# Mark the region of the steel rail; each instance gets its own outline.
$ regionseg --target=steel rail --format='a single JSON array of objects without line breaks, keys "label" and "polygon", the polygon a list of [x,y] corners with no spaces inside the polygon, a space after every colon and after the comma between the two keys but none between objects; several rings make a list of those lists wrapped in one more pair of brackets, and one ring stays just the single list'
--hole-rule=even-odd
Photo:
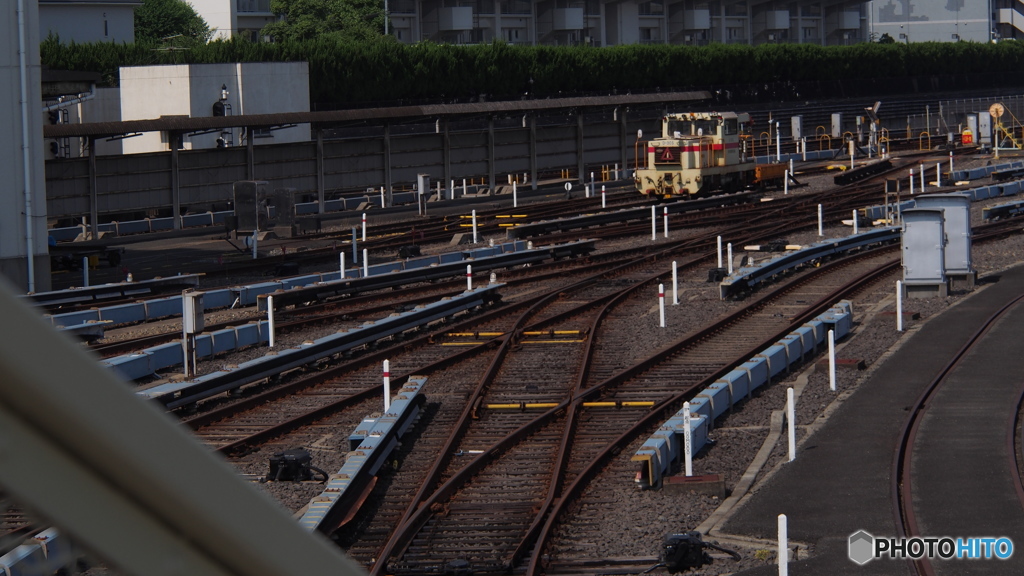
[{"label": "steel rail", "polygon": [[[921,536],[913,504],[913,487],[911,473],[911,460],[915,440],[929,401],[949,375],[993,326],[1015,306],[1024,300],[1024,295],[1020,295],[1004,305],[990,316],[968,339],[925,388],[909,410],[909,414],[901,430],[900,439],[894,451],[892,466],[891,496],[895,523],[899,537]],[[923,576],[934,576],[934,569],[927,557],[916,559],[908,559],[908,564],[914,572]]]}]

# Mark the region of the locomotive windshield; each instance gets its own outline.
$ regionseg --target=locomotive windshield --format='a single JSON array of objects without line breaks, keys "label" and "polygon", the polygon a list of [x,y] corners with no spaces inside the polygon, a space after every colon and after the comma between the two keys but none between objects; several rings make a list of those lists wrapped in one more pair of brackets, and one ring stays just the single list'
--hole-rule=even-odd
[{"label": "locomotive windshield", "polygon": [[671,120],[668,122],[667,131],[665,136],[669,138],[675,138],[689,136],[693,133],[693,122],[689,121],[683,121]]},{"label": "locomotive windshield", "polygon": [[669,120],[667,126],[667,131],[665,136],[669,138],[679,138],[693,136],[709,136],[718,134],[719,121],[715,120],[710,120],[698,119],[696,120]]}]

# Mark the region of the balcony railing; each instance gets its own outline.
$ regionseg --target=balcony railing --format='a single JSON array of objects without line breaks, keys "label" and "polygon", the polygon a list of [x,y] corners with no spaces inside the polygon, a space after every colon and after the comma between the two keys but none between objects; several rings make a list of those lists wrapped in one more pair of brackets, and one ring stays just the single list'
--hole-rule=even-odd
[{"label": "balcony railing", "polygon": [[271,11],[270,5],[272,0],[236,0],[236,10],[240,13],[270,13]]}]

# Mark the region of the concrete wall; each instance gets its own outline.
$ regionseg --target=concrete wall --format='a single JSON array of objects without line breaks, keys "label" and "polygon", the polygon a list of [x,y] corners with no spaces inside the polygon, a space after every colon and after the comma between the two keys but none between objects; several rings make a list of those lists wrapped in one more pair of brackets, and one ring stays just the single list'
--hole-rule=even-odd
[{"label": "concrete wall", "polygon": [[[165,116],[190,116],[189,65],[162,65],[164,66],[120,67],[121,99],[121,120],[153,119]],[[125,153],[135,153],[170,150],[166,141],[167,135],[158,133],[147,133],[125,140],[122,145]],[[185,148],[191,147],[186,141]]]},{"label": "concrete wall", "polygon": [[[120,93],[119,88],[96,88],[96,98],[78,105],[79,113],[82,117],[82,122],[112,122],[121,120]],[[112,140],[102,139],[96,142],[97,155],[111,155],[123,153],[122,144],[123,140],[119,139]]]},{"label": "concrete wall", "polygon": [[[6,208],[0,211],[0,276],[4,276],[23,292],[32,288],[36,291],[48,290],[50,286],[46,226],[46,196],[43,166],[44,145],[42,135],[42,117],[39,113],[41,98],[41,79],[38,48],[39,42],[37,2],[25,0],[26,89],[29,106],[26,119],[22,116],[21,97],[22,84],[19,54],[19,34],[17,1],[0,2],[0,120],[0,133],[6,136],[0,140],[0,172],[3,176],[3,185],[0,189],[0,200]],[[31,252],[34,260],[35,283],[30,288],[27,255]],[[31,232],[26,227],[25,210],[31,205],[32,222]],[[27,121],[28,141],[22,138]],[[26,187],[29,191],[29,203],[25,197]],[[29,246],[28,235],[34,236]]]},{"label": "concrete wall", "polygon": [[[990,14],[988,10],[989,2],[977,1],[926,2],[918,0],[876,0],[870,4],[871,16],[871,33],[879,36],[886,33],[899,42],[952,41],[953,34],[958,34],[960,39],[965,41],[988,42],[990,38]],[[900,39],[900,34],[906,34],[909,38]]]},{"label": "concrete wall", "polygon": [[134,43],[134,7],[142,2],[132,3],[103,3],[53,2],[39,0],[39,11],[38,23],[40,38],[44,38],[50,33],[58,35],[63,42],[73,41],[81,43],[105,41]]},{"label": "concrete wall", "polygon": [[[304,62],[285,63],[261,63],[174,65],[120,68],[122,120],[151,119],[167,116],[212,117],[214,104],[221,100],[223,86],[229,92],[224,102],[230,115],[309,112],[309,89],[308,64]],[[257,133],[253,141],[255,145],[310,141],[310,127],[306,124],[263,134]],[[217,133],[185,136],[182,149],[205,149],[217,147],[217,139],[222,137],[236,146],[244,145],[244,135],[239,128],[222,135]],[[149,133],[123,141],[124,153],[142,153],[169,150],[166,134]]]}]

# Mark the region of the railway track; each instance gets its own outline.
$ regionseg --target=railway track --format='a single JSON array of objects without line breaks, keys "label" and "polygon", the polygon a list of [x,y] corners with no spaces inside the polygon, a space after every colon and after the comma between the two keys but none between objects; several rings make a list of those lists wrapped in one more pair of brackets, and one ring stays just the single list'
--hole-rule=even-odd
[{"label": "railway track", "polygon": [[[386,568],[378,562],[371,573],[419,574],[437,570],[455,550],[465,550],[463,556],[477,573],[499,573],[515,567],[518,559],[534,548],[526,532],[536,533],[544,520],[554,517],[554,502],[565,502],[565,494],[556,487],[578,485],[592,462],[615,438],[652,413],[645,406],[662,407],[723,369],[724,364],[708,361],[710,349],[720,358],[738,358],[756,348],[789,325],[788,318],[762,299],[750,304],[728,324],[720,324],[699,333],[614,376],[580,388],[543,414],[515,413],[514,418],[496,410],[480,417],[482,424],[492,419],[502,431],[517,423],[521,426],[493,444],[474,443],[468,434],[457,444],[462,452],[477,450],[480,454],[415,508],[381,556],[394,558]],[[778,302],[782,309],[795,301],[811,299],[817,309],[823,305],[809,295],[822,293],[820,284],[815,288],[789,288],[791,302]],[[862,266],[873,270],[882,259],[891,269],[893,258],[891,254],[861,258]],[[606,406],[583,407],[581,403],[611,400],[622,403],[620,409],[610,410]],[[753,335],[743,327],[759,316],[764,322]],[[541,502],[538,492],[541,486],[555,487],[552,496]],[[474,554],[472,550],[489,550],[489,554]],[[480,520],[489,511],[488,522]],[[544,477],[556,473],[562,476]]]},{"label": "railway track", "polygon": [[[940,407],[931,410],[940,412],[934,418],[941,418],[943,413],[938,397],[957,371],[967,364],[971,355],[979,353],[986,335],[1024,301],[1024,294],[1012,299],[993,313],[942,368],[909,409],[909,414],[901,430],[892,461],[891,498],[898,536],[909,539],[936,536],[922,528],[921,516],[930,514],[933,526],[942,521],[936,521],[937,514],[933,508],[923,508],[921,492],[935,500],[927,491],[934,489],[920,473],[914,474],[915,466],[922,467],[922,463],[931,458],[926,444],[936,442],[925,435],[926,419],[931,416],[930,409],[934,403]],[[1016,394],[1013,418],[1006,423],[1005,451],[1010,461],[1001,463],[993,462],[995,466],[1005,465],[1011,473],[1010,485],[1019,504],[1024,506],[1024,484],[1021,477],[1021,466],[1018,440],[1019,419],[1024,399],[1024,388]],[[934,576],[937,572],[936,565],[923,553],[916,558],[910,557],[906,560],[913,572],[922,576]],[[985,557],[994,557],[995,551],[990,549]],[[974,537],[974,534],[952,534],[956,536]],[[985,392],[979,392],[979,398],[984,401]],[[976,524],[977,519],[969,519]]]}]

